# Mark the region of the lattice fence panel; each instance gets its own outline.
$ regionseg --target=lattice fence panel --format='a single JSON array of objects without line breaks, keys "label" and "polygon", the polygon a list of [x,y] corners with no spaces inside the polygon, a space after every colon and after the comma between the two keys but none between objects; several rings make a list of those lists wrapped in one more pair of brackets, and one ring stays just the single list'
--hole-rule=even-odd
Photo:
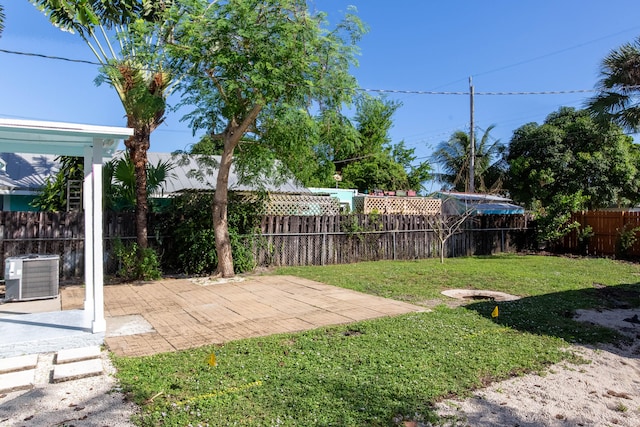
[{"label": "lattice fence panel", "polygon": [[375,212],[382,214],[424,215],[433,215],[441,213],[442,200],[438,199],[419,197],[395,197],[355,196],[354,203],[357,212],[367,214]]},{"label": "lattice fence panel", "polygon": [[270,194],[266,207],[265,215],[298,215],[313,216],[336,215],[340,215],[340,204],[339,199],[327,196],[310,195]]}]

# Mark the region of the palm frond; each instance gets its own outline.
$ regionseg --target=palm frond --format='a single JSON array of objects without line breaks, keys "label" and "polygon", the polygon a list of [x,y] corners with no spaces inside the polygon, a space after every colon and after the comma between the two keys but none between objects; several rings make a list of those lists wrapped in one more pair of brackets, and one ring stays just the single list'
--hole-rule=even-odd
[{"label": "palm frond", "polygon": [[4,9],[2,5],[0,5],[0,35],[1,37],[3,30],[4,32],[4,24],[5,18]]},{"label": "palm frond", "polygon": [[633,42],[625,44],[610,52],[608,56],[603,59],[600,73],[601,77],[596,86],[599,92],[587,101],[586,106],[593,118],[602,123],[614,123],[634,132],[640,128],[640,76],[640,37]]}]

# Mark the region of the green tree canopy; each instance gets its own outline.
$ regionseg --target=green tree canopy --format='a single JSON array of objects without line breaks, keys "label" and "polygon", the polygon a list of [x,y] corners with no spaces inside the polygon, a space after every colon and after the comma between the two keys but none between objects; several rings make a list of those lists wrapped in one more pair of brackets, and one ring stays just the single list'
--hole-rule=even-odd
[{"label": "green tree canopy", "polygon": [[[315,173],[314,176],[320,176],[324,173],[332,172],[325,176],[325,186],[333,183],[333,170],[340,172],[342,177],[341,188],[355,188],[362,192],[375,189],[392,190],[421,190],[424,181],[430,178],[431,168],[427,162],[416,162],[415,148],[407,148],[403,141],[393,145],[389,132],[393,124],[393,116],[401,104],[395,101],[364,95],[357,100],[354,120],[355,124],[341,115],[333,114],[325,115],[319,119],[321,144],[315,152],[323,171]],[[333,162],[334,168],[326,167],[329,161]],[[303,180],[306,185],[310,185]]]},{"label": "green tree canopy", "polygon": [[[131,212],[136,210],[136,179],[135,168],[129,156],[127,156],[113,159],[108,162],[104,165],[103,177],[104,183],[104,201],[105,209],[120,212],[127,211]],[[169,161],[165,161],[159,160],[157,164],[147,164],[146,169],[146,184],[147,182],[146,194],[150,196],[160,190],[165,182],[174,178],[176,175],[171,172],[174,167]],[[161,207],[149,197],[147,203],[154,211],[158,211]]]},{"label": "green tree canopy", "polygon": [[415,148],[407,148],[403,141],[393,145],[389,132],[393,124],[393,116],[402,103],[365,95],[358,99],[354,118],[355,126],[348,122],[341,126],[356,133],[348,132],[348,135],[353,135],[350,139],[333,136],[332,143],[335,169],[341,172],[343,180],[341,186],[348,188],[356,188],[362,192],[375,189],[392,190],[422,190],[423,182],[429,179],[431,169],[428,162],[416,162]]},{"label": "green tree canopy", "polygon": [[310,110],[339,110],[342,104],[351,100],[357,87],[356,82],[349,72],[358,51],[356,44],[365,30],[358,18],[351,12],[334,28],[329,27],[324,13],[311,13],[305,0],[230,0],[222,2],[210,2],[206,0],[178,0],[173,10],[173,20],[176,24],[172,37],[170,53],[177,73],[184,76],[180,85],[183,95],[182,104],[192,109],[186,117],[194,131],[203,130],[213,139],[221,141],[223,149],[220,159],[212,209],[214,232],[218,257],[218,274],[229,277],[234,274],[227,215],[229,172],[234,161],[240,180],[258,184],[261,177],[300,167],[300,161],[310,154],[317,139],[281,139],[269,134],[277,119],[284,117],[293,120],[308,115]]},{"label": "green tree canopy", "polygon": [[416,162],[417,158],[415,152],[415,148],[407,148],[403,140],[398,143],[393,145],[391,153],[394,161],[402,166],[407,175],[407,188],[419,191],[423,190],[423,183],[432,178],[432,168],[428,161]]},{"label": "green tree canopy", "polygon": [[526,124],[515,131],[510,143],[507,159],[510,167],[508,177],[508,188],[513,199],[532,209],[537,203],[548,207],[554,198],[563,195],[583,194],[584,198],[584,207],[589,209],[613,206],[627,206],[639,200],[638,175],[638,150],[631,137],[624,135],[620,127],[610,124],[604,128],[598,125],[585,110],[563,107],[547,117],[542,125],[535,123]]},{"label": "green tree canopy", "polygon": [[[82,157],[60,156],[55,159],[60,162],[60,168],[55,177],[49,177],[42,190],[30,204],[41,211],[58,212],[69,209],[68,197],[70,192],[81,191],[84,174],[84,162]],[[103,173],[103,197],[104,209],[118,212],[125,211],[134,211],[136,204],[136,182],[135,169],[129,157],[117,157],[105,163]],[[174,166],[167,161],[160,161],[156,165],[148,164],[146,168],[147,194],[151,194],[160,190],[163,183],[175,177],[171,171]],[[147,204],[153,204],[149,200]]]},{"label": "green tree canopy", "polygon": [[[279,161],[288,166],[291,173],[306,187],[333,187],[335,183],[334,176],[337,170],[343,178],[339,185],[344,188],[354,188],[364,191],[376,188],[385,190],[408,189],[421,190],[424,182],[430,179],[430,165],[426,162],[416,162],[415,148],[407,148],[403,141],[394,145],[388,133],[393,123],[391,118],[401,103],[364,95],[358,97],[353,121],[335,109],[323,110],[314,118],[302,109],[289,109],[266,126],[267,132],[258,136],[256,141],[246,139],[244,143],[279,144],[289,148],[285,151],[281,150]],[[191,148],[191,154],[220,155],[224,151],[221,141],[206,135]]]},{"label": "green tree canopy", "polygon": [[60,168],[57,174],[53,177],[48,177],[43,188],[30,204],[32,206],[41,211],[52,212],[58,212],[65,211],[69,208],[68,203],[69,190],[76,182],[78,190],[81,188],[84,177],[83,157],[59,156],[55,160],[60,162]]}]

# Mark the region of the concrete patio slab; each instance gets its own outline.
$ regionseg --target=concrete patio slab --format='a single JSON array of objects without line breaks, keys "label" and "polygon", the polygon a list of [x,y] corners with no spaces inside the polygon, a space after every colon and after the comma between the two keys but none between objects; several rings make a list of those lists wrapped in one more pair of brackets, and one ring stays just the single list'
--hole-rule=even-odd
[{"label": "concrete patio slab", "polygon": [[45,299],[27,301],[5,302],[0,299],[0,317],[15,316],[15,315],[59,311],[61,310],[61,298],[57,297]]},{"label": "concrete patio slab", "polygon": [[[283,333],[297,332],[320,327],[427,310],[423,307],[356,292],[293,276],[252,276],[240,281],[209,283],[205,285],[186,279],[169,279],[143,284],[122,284],[105,286],[105,314],[107,326],[106,333],[94,334],[90,333],[90,319],[85,318],[83,310],[73,309],[83,305],[84,287],[62,287],[60,297],[52,300],[19,303],[12,315],[0,316],[0,359],[28,354],[36,354],[106,344],[111,351],[122,356],[140,356],[224,343],[234,340]],[[14,313],[30,312],[36,304],[43,304],[53,311],[18,315]]]},{"label": "concrete patio slab", "polygon": [[3,358],[40,353],[55,352],[63,349],[84,347],[94,345],[103,345],[105,333],[92,334],[90,327],[91,319],[86,318],[84,310],[67,310],[61,311],[16,315],[0,317],[0,336],[2,340],[0,344],[0,358]]},{"label": "concrete patio slab", "polygon": [[152,283],[105,286],[105,311],[108,325],[119,316],[139,316],[151,326],[140,333],[119,336],[108,330],[105,341],[110,350],[120,356],[139,356],[198,347],[246,338],[303,331],[320,327],[427,310],[423,307],[352,291],[293,276],[254,276],[238,282],[203,284],[187,279],[168,279]]}]

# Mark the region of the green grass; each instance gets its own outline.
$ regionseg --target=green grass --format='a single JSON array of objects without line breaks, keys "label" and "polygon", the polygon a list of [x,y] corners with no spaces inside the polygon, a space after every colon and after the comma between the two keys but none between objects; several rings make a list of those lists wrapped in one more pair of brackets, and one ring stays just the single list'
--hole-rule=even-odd
[{"label": "green grass", "polygon": [[[435,420],[431,404],[445,396],[462,395],[489,382],[531,371],[543,370],[548,365],[568,358],[576,361],[566,347],[568,342],[580,341],[593,343],[620,339],[613,331],[575,323],[568,316],[577,308],[604,307],[623,304],[639,305],[638,266],[606,260],[527,256],[498,256],[500,257],[449,259],[441,266],[437,260],[363,263],[351,265],[277,270],[283,274],[293,274],[335,285],[415,302],[443,298],[438,292],[449,287],[499,290],[526,296],[522,300],[500,304],[500,316],[494,320],[489,315],[496,303],[480,302],[459,308],[437,307],[433,312],[412,314],[299,333],[244,340],[186,351],[139,358],[114,358],[122,388],[144,408],[137,422],[141,425],[238,425],[261,426],[282,425],[385,426],[397,424],[400,419]],[[217,355],[217,366],[209,366],[207,361],[211,352]],[[600,290],[594,287],[593,282],[608,285]]]},{"label": "green grass", "polygon": [[597,283],[612,285],[636,283],[640,281],[640,268],[634,264],[617,262],[609,259],[575,258],[548,256],[524,256],[512,254],[494,256],[446,259],[443,265],[436,259],[409,261],[381,261],[342,265],[279,268],[275,273],[294,275],[358,291],[415,303],[430,299],[442,299],[441,290],[454,288],[475,289],[488,289],[523,296],[533,296],[563,291],[583,289]]}]

